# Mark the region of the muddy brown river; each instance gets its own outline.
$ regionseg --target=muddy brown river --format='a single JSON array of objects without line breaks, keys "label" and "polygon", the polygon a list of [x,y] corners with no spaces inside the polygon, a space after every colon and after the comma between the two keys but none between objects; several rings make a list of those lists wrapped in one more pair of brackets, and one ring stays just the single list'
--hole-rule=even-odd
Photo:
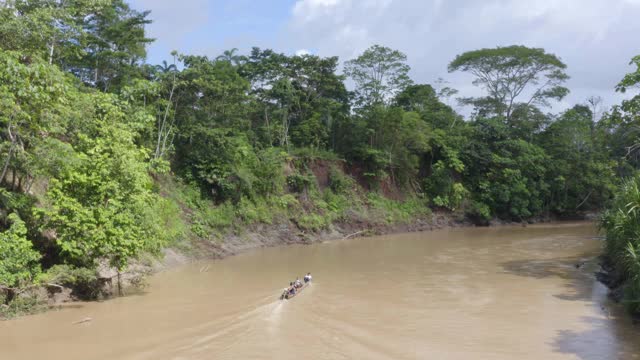
[{"label": "muddy brown river", "polygon": [[[603,246],[593,225],[581,223],[513,227],[457,229],[329,242],[315,245],[262,249],[220,261],[195,264],[158,274],[152,278],[145,293],[99,303],[74,304],[61,310],[0,323],[0,360],[231,359],[574,359],[582,360],[640,359],[640,329],[632,324],[620,308],[607,300],[605,288],[594,280],[593,273],[597,267],[595,257]],[[314,283],[291,301],[281,301],[277,298],[285,284],[309,270],[314,274]],[[87,317],[93,318],[89,323],[72,324]]]}]

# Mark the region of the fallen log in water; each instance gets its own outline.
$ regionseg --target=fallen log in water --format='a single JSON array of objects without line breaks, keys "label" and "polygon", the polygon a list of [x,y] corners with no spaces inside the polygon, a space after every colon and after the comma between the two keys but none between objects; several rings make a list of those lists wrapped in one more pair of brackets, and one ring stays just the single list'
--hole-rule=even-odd
[{"label": "fallen log in water", "polygon": [[357,232],[356,232],[352,234],[350,234],[344,237],[342,240],[345,240],[349,238],[360,234],[365,232],[367,230],[362,230]]},{"label": "fallen log in water", "polygon": [[92,321],[92,318],[88,317],[87,317],[83,319],[75,322],[71,324],[74,324],[72,325],[80,324]]}]

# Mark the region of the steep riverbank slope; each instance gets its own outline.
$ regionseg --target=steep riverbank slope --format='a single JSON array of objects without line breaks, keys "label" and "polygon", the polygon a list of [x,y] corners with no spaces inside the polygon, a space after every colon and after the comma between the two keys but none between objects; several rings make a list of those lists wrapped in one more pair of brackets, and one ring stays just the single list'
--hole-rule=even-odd
[{"label": "steep riverbank slope", "polygon": [[[464,204],[458,209],[433,208],[429,200],[412,190],[398,186],[389,178],[372,182],[355,166],[348,166],[341,160],[294,158],[283,164],[282,179],[274,179],[274,185],[283,186],[270,197],[251,199],[241,198],[234,203],[217,204],[202,194],[202,190],[187,184],[168,174],[155,177],[156,190],[167,202],[175,215],[165,227],[173,231],[175,240],[156,254],[145,255],[121,272],[103,263],[95,274],[64,268],[43,286],[34,287],[19,294],[13,309],[5,305],[2,310],[8,317],[57,306],[64,302],[105,298],[128,292],[127,288],[144,286],[146,275],[168,268],[203,259],[219,259],[259,247],[268,247],[292,244],[304,244],[362,236],[404,232],[426,231],[448,227],[507,224],[511,222],[498,220],[478,222],[466,215]],[[551,219],[539,217],[528,222],[538,222]]]},{"label": "steep riverbank slope", "polygon": [[164,259],[159,263],[159,267],[205,258],[221,258],[254,248],[298,243],[309,244],[314,242],[397,232],[425,231],[448,226],[474,225],[462,209],[455,211],[444,208],[432,209],[429,200],[409,189],[403,189],[388,179],[372,182],[365,177],[357,166],[348,166],[342,160],[308,159],[297,158],[284,163],[281,193],[265,199],[241,200],[234,204],[215,205],[210,201],[202,200],[200,192],[169,177],[156,178],[161,194],[178,205],[181,211],[182,234],[180,240],[163,250]]}]

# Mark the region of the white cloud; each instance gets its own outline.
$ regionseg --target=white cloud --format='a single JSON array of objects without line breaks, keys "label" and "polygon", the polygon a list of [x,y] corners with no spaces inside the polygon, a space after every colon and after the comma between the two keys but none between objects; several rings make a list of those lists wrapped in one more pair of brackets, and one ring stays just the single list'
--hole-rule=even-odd
[{"label": "white cloud", "polygon": [[309,50],[305,49],[300,49],[296,51],[295,50],[295,55],[298,56],[310,55],[312,53]]},{"label": "white cloud", "polygon": [[640,30],[640,23],[636,20],[640,12],[640,0],[534,0],[530,1],[512,0],[447,0],[298,0],[293,7],[284,42],[293,48],[313,47],[322,56],[338,55],[346,61],[373,44],[380,44],[401,50],[408,55],[413,77],[417,82],[432,82],[439,77],[446,78],[465,95],[473,95],[479,90],[467,90],[470,79],[462,74],[447,74],[447,64],[458,54],[471,49],[519,44],[535,47],[542,47],[562,58],[568,64],[568,72],[572,78],[568,85],[573,90],[566,104],[580,102],[590,95],[602,95],[611,105],[619,99],[612,89],[627,71],[631,70],[628,66],[629,59],[640,52],[636,37]]},{"label": "white cloud", "polygon": [[208,0],[190,0],[180,1],[179,7],[174,0],[132,0],[133,7],[137,9],[151,9],[151,13],[150,17],[154,22],[147,27],[149,37],[158,39],[157,43],[166,48],[167,53],[172,50],[181,50],[187,41],[187,38],[191,32],[198,29],[206,24],[209,20],[208,16],[210,3]]}]

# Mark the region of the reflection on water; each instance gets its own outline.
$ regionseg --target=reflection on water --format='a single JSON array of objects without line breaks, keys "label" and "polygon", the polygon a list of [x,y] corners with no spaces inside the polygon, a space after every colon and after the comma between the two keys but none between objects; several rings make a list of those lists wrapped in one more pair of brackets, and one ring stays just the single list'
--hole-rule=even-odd
[{"label": "reflection on water", "polygon": [[[595,258],[603,244],[590,224],[562,224],[519,227],[458,229],[331,242],[309,246],[264,249],[221,261],[189,266],[154,276],[148,294],[99,303],[91,303],[0,324],[0,359],[266,359],[426,359],[640,359],[640,344],[636,340],[638,332],[617,306],[608,303],[605,287],[594,281],[593,273],[597,267]],[[315,276],[313,285],[289,302],[277,299],[285,284],[309,271]],[[92,317],[92,322],[72,325],[85,317]]]}]

